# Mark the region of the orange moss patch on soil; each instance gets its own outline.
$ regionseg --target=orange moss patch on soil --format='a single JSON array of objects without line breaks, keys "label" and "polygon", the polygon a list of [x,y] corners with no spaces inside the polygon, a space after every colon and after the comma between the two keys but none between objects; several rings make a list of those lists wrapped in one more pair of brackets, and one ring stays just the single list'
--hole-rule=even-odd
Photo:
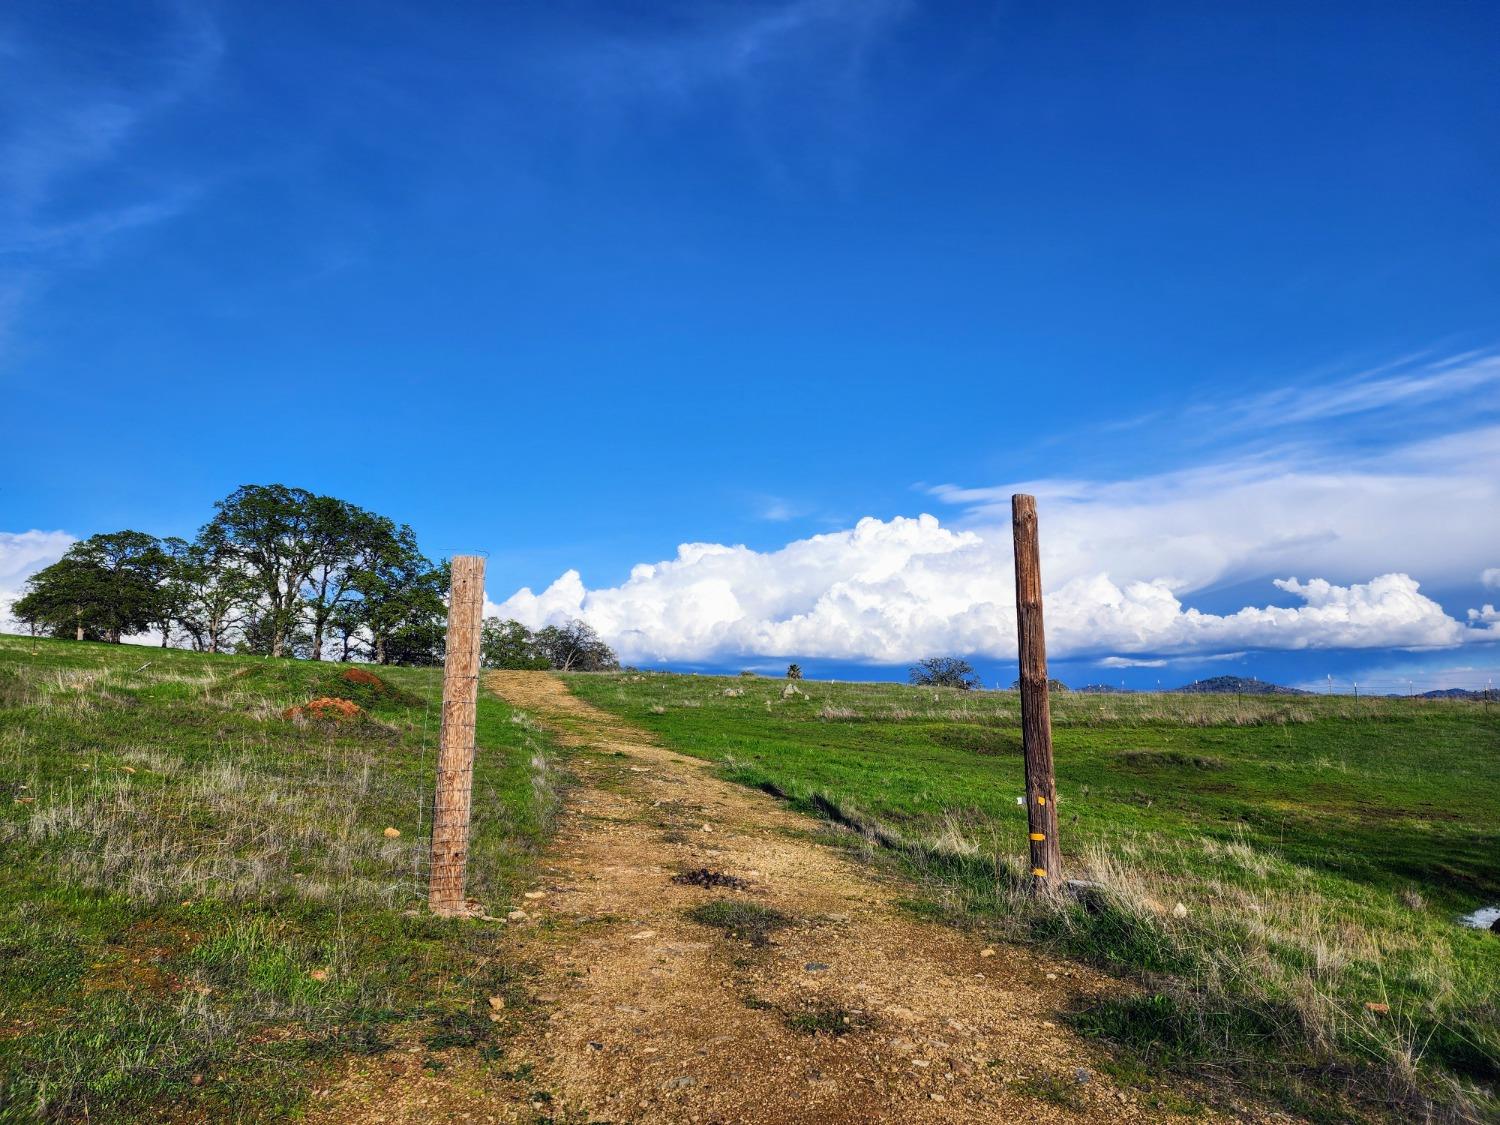
[{"label": "orange moss patch on soil", "polygon": [[302,705],[292,707],[283,712],[283,717],[290,720],[326,720],[340,722],[357,719],[364,714],[363,710],[355,703],[349,700],[335,697],[320,697]]}]

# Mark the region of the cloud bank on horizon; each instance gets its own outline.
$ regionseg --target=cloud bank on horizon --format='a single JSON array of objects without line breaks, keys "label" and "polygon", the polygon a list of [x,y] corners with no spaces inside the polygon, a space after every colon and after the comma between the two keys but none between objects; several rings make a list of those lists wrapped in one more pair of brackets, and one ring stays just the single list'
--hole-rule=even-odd
[{"label": "cloud bank on horizon", "polygon": [[[771,553],[717,544],[684,544],[672,560],[636,566],[624,584],[588,590],[576,570],[569,570],[539,594],[525,587],[488,611],[535,627],[577,616],[593,624],[628,660],[710,662],[739,656],[799,656],[893,665],[942,651],[1011,659],[1016,652],[1009,528],[955,531],[926,513],[916,518],[863,519],[852,529],[799,540]],[[1167,577],[1118,579],[1102,570],[1049,586],[1046,599],[1049,649],[1055,658],[1106,657],[1106,666],[1157,665],[1157,660],[1128,660],[1116,654],[1172,655],[1221,653],[1226,649],[1393,648],[1432,649],[1500,639],[1500,617],[1491,606],[1469,611],[1467,624],[1450,616],[1406,573],[1392,572],[1344,586],[1320,579],[1274,579],[1274,586],[1298,599],[1298,606],[1249,606],[1224,615],[1186,607]],[[1044,551],[1044,574],[1049,556],[1061,563],[1058,546]]]},{"label": "cloud bank on horizon", "polygon": [[[1039,498],[1049,650],[1055,659],[1090,658],[1112,667],[1160,666],[1168,657],[1211,656],[1230,650],[1441,649],[1500,640],[1500,616],[1491,604],[1448,612],[1422,586],[1477,590],[1500,587],[1500,422],[1471,410],[1468,429],[1423,425],[1423,408],[1446,420],[1455,397],[1493,389],[1500,380],[1500,358],[1473,355],[1388,370],[1303,392],[1278,391],[1202,417],[1205,430],[1224,436],[1251,427],[1262,444],[1241,444],[1235,453],[1178,471],[1122,480],[1038,480],[991,488],[927,487],[926,494],[954,515],[862,519],[850,529],[798,539],[769,552],[715,543],[687,543],[669,560],[638,564],[620,585],[589,588],[573,568],[539,593],[523,587],[489,610],[535,627],[573,616],[587,620],[631,662],[714,662],[743,657],[805,657],[892,665],[940,652],[999,658],[1016,655],[1008,496],[1030,491]],[[1187,600],[1258,582],[1274,600],[1218,613],[1199,610]],[[1372,426],[1394,424],[1405,439],[1360,441]]]}]

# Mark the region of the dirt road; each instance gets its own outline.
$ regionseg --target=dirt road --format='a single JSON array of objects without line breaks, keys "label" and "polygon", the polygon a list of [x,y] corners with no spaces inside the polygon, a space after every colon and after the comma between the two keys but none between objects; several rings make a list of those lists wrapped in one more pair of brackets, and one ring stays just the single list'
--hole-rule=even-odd
[{"label": "dirt road", "polygon": [[[551,674],[488,673],[486,685],[577,748],[572,767],[579,780],[524,917],[506,924],[517,956],[535,966],[536,1015],[506,1046],[504,1079],[469,1061],[434,1075],[409,1066],[384,1089],[370,1089],[371,1070],[347,1075],[327,1100],[328,1120],[386,1122],[554,1120],[628,1122],[1091,1122],[1171,1119],[1098,1071],[1099,1054],[1069,1031],[1057,1014],[1074,998],[1120,987],[1090,970],[1003,945],[990,949],[958,931],[914,917],[897,906],[902,889],[818,839],[816,826],[761,794],[721,781],[707,764],[662,748],[647,734],[575,698]],[[690,919],[690,910],[719,902],[724,928]],[[672,878],[695,870],[709,887]]]}]

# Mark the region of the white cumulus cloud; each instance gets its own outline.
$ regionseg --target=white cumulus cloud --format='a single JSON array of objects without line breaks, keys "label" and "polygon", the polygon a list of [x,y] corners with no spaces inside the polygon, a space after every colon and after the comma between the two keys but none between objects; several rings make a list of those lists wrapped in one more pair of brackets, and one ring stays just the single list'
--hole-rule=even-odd
[{"label": "white cumulus cloud", "polygon": [[75,540],[73,536],[61,531],[30,530],[23,532],[0,532],[0,631],[11,631],[17,627],[9,615],[11,604],[23,594],[26,579],[32,574],[58,560]]},{"label": "white cumulus cloud", "polygon": [[[1114,656],[1130,662],[1244,649],[1437,648],[1497,639],[1488,606],[1459,621],[1423,592],[1416,577],[1451,586],[1471,583],[1500,553],[1500,522],[1476,514],[1500,511],[1500,426],[1483,426],[1360,456],[1285,447],[1133,480],[1044,480],[991,488],[936,487],[929,494],[957,509],[956,518],[866,518],[847,530],[796,540],[772,552],[703,542],[684,544],[671,560],[637,565],[621,585],[589,589],[572,569],[539,593],[523,588],[492,610],[535,626],[573,616],[587,620],[629,660],[700,661],[758,656],[795,656],[896,663],[939,652],[1010,658],[1015,650],[1009,495],[1032,491],[1039,500],[1049,651],[1056,657]],[[1281,576],[1274,584],[1289,605],[1253,605],[1224,613],[1206,613],[1189,603],[1230,584],[1263,581]]]},{"label": "white cumulus cloud", "polygon": [[[524,588],[493,609],[534,627],[576,616],[591,622],[628,660],[703,660],[754,655],[780,655],[898,663],[941,651],[1010,658],[1016,649],[1009,532],[947,529],[932,515],[884,521],[868,517],[849,530],[798,540],[770,553],[714,544],[685,544],[670,561],[638,565],[620,586],[589,590],[571,569],[539,594]],[[1455,646],[1479,633],[1449,616],[1405,573],[1391,573],[1350,585],[1291,577],[1274,583],[1299,601],[1295,606],[1250,606],[1229,614],[1206,613],[1184,605],[1167,579],[1117,581],[1101,570],[1047,588],[1048,649],[1057,657],[1140,653],[1142,658],[1239,648],[1287,649]]]}]

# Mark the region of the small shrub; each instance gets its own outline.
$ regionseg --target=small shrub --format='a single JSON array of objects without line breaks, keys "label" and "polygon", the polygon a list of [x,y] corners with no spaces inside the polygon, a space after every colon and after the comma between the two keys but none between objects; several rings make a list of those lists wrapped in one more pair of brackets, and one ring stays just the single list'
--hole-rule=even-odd
[{"label": "small shrub", "polygon": [[980,677],[968,661],[954,657],[934,657],[921,660],[909,668],[909,683],[924,687],[946,687],[964,691],[977,690],[981,685]]}]

